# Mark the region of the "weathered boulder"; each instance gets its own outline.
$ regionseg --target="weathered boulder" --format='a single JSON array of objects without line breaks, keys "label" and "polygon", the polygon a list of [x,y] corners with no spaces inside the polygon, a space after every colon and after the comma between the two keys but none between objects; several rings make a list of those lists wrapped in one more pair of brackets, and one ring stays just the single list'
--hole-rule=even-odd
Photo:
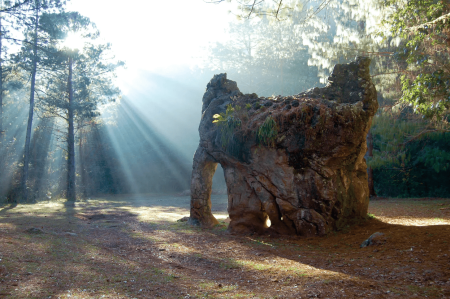
[{"label": "weathered boulder", "polygon": [[377,232],[373,234],[370,237],[364,241],[363,242],[360,246],[362,248],[369,246],[378,245],[384,245],[382,244],[386,243],[386,237],[383,233]]},{"label": "weathered boulder", "polygon": [[[259,98],[256,94],[244,95],[239,91],[236,82],[227,79],[225,74],[215,75],[208,85],[203,98],[202,116],[199,128],[200,142],[194,158],[191,187],[190,223],[208,227],[218,223],[211,211],[211,197],[212,179],[218,163],[223,167],[228,191],[228,210],[230,218],[229,231],[239,233],[254,232],[258,233],[273,232],[282,234],[313,235],[322,235],[365,217],[368,209],[369,195],[365,160],[366,138],[373,117],[378,107],[376,91],[369,74],[369,58],[358,57],[355,62],[335,66],[327,86],[323,88],[315,88],[294,96],[270,98]],[[271,224],[268,228],[268,218]]]}]

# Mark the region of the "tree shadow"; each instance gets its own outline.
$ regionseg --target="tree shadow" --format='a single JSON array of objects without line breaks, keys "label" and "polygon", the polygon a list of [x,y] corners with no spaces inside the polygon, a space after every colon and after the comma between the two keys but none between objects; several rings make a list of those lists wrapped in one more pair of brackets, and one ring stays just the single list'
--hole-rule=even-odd
[{"label": "tree shadow", "polygon": [[[17,211],[10,217],[0,217],[0,246],[2,254],[2,259],[0,263],[4,264],[6,273],[2,273],[2,294],[16,298],[35,297],[61,296],[70,295],[76,297],[98,297],[104,296],[153,298],[157,297],[168,298],[181,297],[183,290],[171,283],[176,277],[169,271],[156,262],[148,261],[141,262],[136,259],[131,259],[121,251],[115,251],[111,246],[107,246],[108,242],[103,243],[106,237],[110,240],[124,240],[123,224],[113,226],[107,221],[117,216],[113,212],[101,214],[91,213],[91,218],[86,220],[79,215],[83,210],[76,204],[66,202],[58,207],[57,211],[48,215],[44,212]],[[135,214],[128,213],[127,219],[134,222]],[[93,229],[89,223],[104,222]],[[39,228],[34,230],[24,229],[30,227]],[[109,215],[104,217],[98,217],[98,215]]]},{"label": "tree shadow", "polygon": [[17,202],[13,202],[13,203],[6,204],[6,205],[2,207],[1,206],[0,215],[3,214],[7,213],[8,211],[13,209],[17,207],[18,203]]}]

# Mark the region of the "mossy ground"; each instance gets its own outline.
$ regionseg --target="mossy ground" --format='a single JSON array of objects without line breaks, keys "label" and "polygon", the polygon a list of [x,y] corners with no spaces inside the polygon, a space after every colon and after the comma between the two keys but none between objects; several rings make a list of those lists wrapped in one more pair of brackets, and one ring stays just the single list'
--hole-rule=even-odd
[{"label": "mossy ground", "polygon": [[[450,296],[450,203],[450,199],[407,200],[389,199],[371,201],[369,211],[371,215],[365,223],[319,238],[310,238],[250,235],[237,237],[226,232],[226,196],[214,196],[213,209],[221,223],[211,231],[175,221],[188,214],[189,198],[165,196],[118,196],[77,202],[73,208],[60,201],[0,208],[0,298],[316,298],[356,298],[409,298],[416,297],[441,298]],[[378,230],[387,236],[387,243],[380,246],[360,248],[361,242]],[[39,228],[43,234],[26,232],[29,228]]]}]

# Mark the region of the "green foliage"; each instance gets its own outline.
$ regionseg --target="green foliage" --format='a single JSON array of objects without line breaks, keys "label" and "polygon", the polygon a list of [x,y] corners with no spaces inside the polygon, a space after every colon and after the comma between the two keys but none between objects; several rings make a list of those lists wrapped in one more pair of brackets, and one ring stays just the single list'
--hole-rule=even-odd
[{"label": "green foliage", "polygon": [[373,157],[368,159],[368,166],[374,169],[399,167],[410,162],[410,156],[406,156],[406,147],[402,145],[408,140],[408,136],[414,136],[424,129],[425,123],[419,120],[413,122],[411,119],[394,114],[382,113],[373,118],[371,133],[372,132],[374,144]]},{"label": "green foliage", "polygon": [[273,147],[275,146],[275,141],[278,135],[278,126],[272,116],[268,116],[265,120],[263,124],[259,127],[258,132],[258,140],[263,144]]},{"label": "green foliage", "polygon": [[[237,106],[233,107],[230,103],[227,107],[226,111],[227,112],[213,115],[213,122],[220,127],[221,145],[225,149],[233,138],[235,131],[242,126],[242,120],[237,116],[240,115],[241,107]],[[258,130],[257,134],[257,138],[260,144],[275,147],[275,141],[278,135],[278,126],[272,116],[268,116]],[[243,118],[242,114],[241,118]]]},{"label": "green foliage", "polygon": [[428,145],[427,144],[424,148],[419,151],[417,157],[414,161],[414,165],[424,165],[425,167],[433,169],[437,173],[449,170],[450,162],[450,153],[446,150]]},{"label": "green foliage", "polygon": [[[52,73],[41,75],[41,84],[46,86],[46,92],[40,96],[41,100],[38,104],[39,108],[47,115],[60,117],[66,113],[68,106],[67,82],[69,57],[73,58],[73,94],[74,100],[73,107],[75,114],[76,122],[80,123],[84,120],[90,120],[99,115],[98,109],[100,105],[115,101],[120,96],[120,91],[113,84],[116,68],[122,66],[122,62],[112,61],[110,44],[94,44],[94,40],[98,37],[98,31],[90,20],[76,12],[65,13],[47,14],[42,17],[42,32],[53,42],[48,45],[48,51],[41,53],[43,64],[52,69]],[[61,48],[63,40],[70,32],[79,34],[84,40],[84,45],[80,45],[81,49],[73,50],[66,47]]]},{"label": "green foliage", "polygon": [[450,172],[450,144],[449,133],[437,131],[430,126],[430,122],[410,113],[412,107],[394,108],[397,112],[379,114],[374,119],[371,130],[373,138],[373,157],[368,159],[367,163],[374,171],[375,188],[378,195],[383,196],[415,197],[426,196],[442,197],[450,192],[450,187],[446,182]]},{"label": "green foliage", "polygon": [[402,41],[394,57],[399,61],[405,61],[407,65],[406,70],[401,78],[403,94],[401,100],[412,106],[415,112],[438,122],[442,121],[447,122],[450,106],[450,71],[448,67],[450,61],[449,48],[450,43],[448,35],[450,28],[450,21],[448,13],[450,12],[450,2],[442,0],[413,0],[405,2],[401,2],[394,0],[385,1],[386,6],[394,9],[390,18],[386,21],[393,36],[401,37]]},{"label": "green foliage", "polygon": [[233,137],[234,133],[237,128],[241,127],[241,120],[233,115],[234,111],[238,111],[242,108],[239,105],[233,108],[230,103],[227,108],[225,113],[216,114],[213,116],[214,120],[213,123],[215,123],[219,126],[220,130],[221,138],[221,144],[223,148],[226,148],[230,141]]},{"label": "green foliage", "polygon": [[442,117],[446,115],[450,106],[450,95],[449,91],[450,85],[450,76],[441,70],[438,70],[430,74],[419,74],[414,80],[410,80],[406,74],[401,77],[403,95],[401,100],[408,103],[414,107],[414,112],[419,113],[430,119],[434,117],[438,120],[442,120]]},{"label": "green foliage", "polygon": [[368,219],[375,219],[376,217],[374,214],[368,213],[367,216]]}]

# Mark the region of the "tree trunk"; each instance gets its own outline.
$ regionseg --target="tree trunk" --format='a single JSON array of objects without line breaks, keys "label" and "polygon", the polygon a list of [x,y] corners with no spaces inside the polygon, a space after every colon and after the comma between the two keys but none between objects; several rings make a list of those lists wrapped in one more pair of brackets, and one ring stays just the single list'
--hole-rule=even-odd
[{"label": "tree trunk", "polygon": [[81,175],[81,194],[82,198],[87,198],[87,174],[85,168],[84,162],[85,160],[85,156],[83,152],[83,132],[84,131],[80,130],[79,139],[79,164],[80,168],[79,171]]},{"label": "tree trunk", "polygon": [[74,105],[72,80],[72,76],[73,58],[71,53],[69,59],[69,68],[68,85],[69,97],[68,120],[68,165],[67,188],[67,200],[73,202],[76,200],[75,179],[75,156],[74,123]]},{"label": "tree trunk", "polygon": [[[369,192],[369,196],[372,197],[376,197],[377,195],[374,188],[373,171],[374,170],[370,167],[368,167],[368,178]],[[373,137],[371,132],[369,130],[368,137],[368,155],[369,157],[373,157]]]},{"label": "tree trunk", "polygon": [[[3,72],[2,66],[3,68],[2,61],[2,40],[3,36],[2,23],[2,17],[0,13],[0,148],[3,148],[3,143],[2,145],[4,131],[3,128],[3,108],[2,110],[3,104],[3,75],[2,70]],[[1,162],[3,161],[0,161],[0,166],[3,167],[3,166]]]},{"label": "tree trunk", "polygon": [[[30,154],[30,148],[31,132],[33,119],[34,105],[35,87],[37,67],[37,55],[38,35],[39,13],[39,8],[36,8],[35,23],[34,41],[33,48],[33,61],[31,77],[30,100],[30,104],[26,136],[24,152],[24,163],[21,183],[22,199],[23,201],[27,201],[28,196],[27,187],[28,173]],[[34,199],[31,201],[34,202]]]},{"label": "tree trunk", "polygon": [[4,143],[4,136],[5,134],[3,126],[3,72],[2,74],[3,69],[3,65],[2,54],[3,56],[2,47],[3,32],[2,27],[2,17],[0,13],[0,170],[4,170],[0,172],[0,199],[2,198],[5,192],[4,187],[5,175],[6,171],[4,171],[6,169],[6,152],[3,151],[7,149]]}]

